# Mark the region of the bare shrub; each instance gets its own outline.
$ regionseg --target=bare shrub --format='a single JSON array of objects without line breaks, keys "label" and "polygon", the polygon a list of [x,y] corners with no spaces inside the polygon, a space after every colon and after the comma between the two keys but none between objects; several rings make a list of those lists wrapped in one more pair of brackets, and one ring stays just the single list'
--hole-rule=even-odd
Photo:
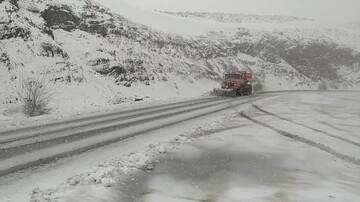
[{"label": "bare shrub", "polygon": [[331,82],[330,84],[329,82],[329,88],[332,89],[336,89],[336,90],[340,88],[339,84],[335,82]]},{"label": "bare shrub", "polygon": [[322,80],[322,82],[321,80],[318,86],[318,90],[320,90],[325,91],[323,90],[328,90],[328,85],[326,81]]},{"label": "bare shrub", "polygon": [[41,79],[37,77],[38,78],[28,78],[24,79],[21,81],[17,90],[17,93],[20,100],[23,104],[23,110],[24,114],[30,117],[39,116],[45,114],[49,112],[48,105],[51,99],[52,95],[50,91],[49,92],[48,84],[50,84],[46,81],[45,77]]}]

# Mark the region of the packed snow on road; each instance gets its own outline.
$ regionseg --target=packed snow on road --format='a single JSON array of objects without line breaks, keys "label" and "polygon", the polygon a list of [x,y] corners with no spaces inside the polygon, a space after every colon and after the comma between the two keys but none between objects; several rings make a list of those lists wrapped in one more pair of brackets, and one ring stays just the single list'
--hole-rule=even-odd
[{"label": "packed snow on road", "polygon": [[277,200],[295,201],[358,201],[360,184],[360,138],[358,134],[360,118],[360,110],[357,104],[360,100],[360,93],[352,92],[295,92],[283,93],[263,94],[264,100],[251,100],[248,104],[232,108],[222,113],[196,119],[196,128],[191,121],[159,130],[93,151],[76,156],[37,169],[2,178],[1,195],[5,201],[29,200],[36,201],[162,201],[269,201]]},{"label": "packed snow on road", "polygon": [[113,188],[115,195],[109,201],[285,201],[358,201],[360,197],[360,139],[359,133],[360,125],[360,109],[357,103],[360,101],[360,93],[323,93],[299,93],[280,95],[260,103],[256,103],[247,109],[237,108],[238,112],[229,118],[227,123],[214,129],[206,130],[191,137],[191,143],[168,145],[167,153],[154,159],[141,169],[129,174]]}]

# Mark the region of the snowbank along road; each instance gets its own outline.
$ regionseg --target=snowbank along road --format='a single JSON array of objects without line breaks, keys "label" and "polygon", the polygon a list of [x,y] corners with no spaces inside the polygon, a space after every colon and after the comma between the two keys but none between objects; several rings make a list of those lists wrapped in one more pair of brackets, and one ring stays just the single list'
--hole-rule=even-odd
[{"label": "snowbank along road", "polygon": [[[163,105],[119,112],[115,112],[60,122],[55,122],[44,125],[38,125],[5,131],[0,131],[0,176],[2,176],[32,167],[52,162],[62,158],[77,154],[129,138],[146,132],[175,124],[234,107],[247,103],[251,99],[261,99],[255,96],[253,97],[244,97],[231,99],[214,97]],[[110,133],[117,130],[116,134]]]}]

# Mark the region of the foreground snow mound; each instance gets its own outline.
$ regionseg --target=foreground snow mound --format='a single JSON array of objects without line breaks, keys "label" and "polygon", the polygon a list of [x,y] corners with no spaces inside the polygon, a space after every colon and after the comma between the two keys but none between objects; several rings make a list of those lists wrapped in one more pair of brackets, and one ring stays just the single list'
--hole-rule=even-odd
[{"label": "foreground snow mound", "polygon": [[[98,201],[100,196],[104,196],[104,201],[112,201],[111,198],[114,193],[110,193],[118,188],[119,184],[119,180],[133,176],[136,171],[144,171],[149,173],[154,170],[157,160],[161,156],[167,154],[168,150],[176,150],[180,146],[184,144],[188,144],[195,140],[197,137],[206,135],[225,125],[230,117],[228,115],[214,122],[204,124],[200,127],[193,128],[183,133],[177,135],[169,141],[164,141],[154,144],[150,144],[140,152],[132,152],[122,156],[114,158],[109,162],[105,164],[99,164],[95,169],[69,178],[64,182],[60,184],[54,189],[41,189],[37,187],[32,190],[31,196],[29,201],[33,202],[42,201],[79,201],[84,195],[86,196],[82,199],[87,201]],[[109,193],[107,195],[103,193]]]},{"label": "foreground snow mound", "polygon": [[[77,0],[63,1],[45,0],[40,2],[35,0],[23,1],[2,0],[0,6],[0,110],[9,109],[9,105],[16,103],[16,87],[23,77],[38,76],[47,78],[54,93],[54,98],[51,104],[53,109],[60,111],[70,111],[85,108],[116,104],[139,97],[148,97],[155,99],[183,96],[199,96],[217,86],[224,72],[234,68],[244,68],[244,64],[252,68],[265,90],[318,88],[319,83],[327,88],[344,88],[349,89],[358,88],[360,79],[359,66],[360,56],[358,52],[359,36],[351,33],[334,31],[330,38],[324,38],[325,31],[301,31],[297,30],[277,31],[253,31],[245,29],[237,29],[230,33],[213,32],[200,36],[184,36],[162,32],[128,20],[119,14],[88,0]],[[272,17],[276,20],[304,20],[290,18]]]}]

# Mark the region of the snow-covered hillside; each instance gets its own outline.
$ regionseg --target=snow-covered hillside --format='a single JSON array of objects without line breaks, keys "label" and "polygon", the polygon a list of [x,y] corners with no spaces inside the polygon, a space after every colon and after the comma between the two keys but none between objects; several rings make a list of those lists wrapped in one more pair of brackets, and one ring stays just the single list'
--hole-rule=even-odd
[{"label": "snow-covered hillside", "polygon": [[[54,98],[51,103],[52,111],[69,111],[115,104],[138,97],[157,99],[179,96],[185,97],[202,95],[217,86],[222,74],[230,69],[243,67],[243,63],[252,68],[263,85],[264,90],[295,89],[317,89],[320,82],[328,83],[331,88],[352,89],[359,89],[360,73],[359,69],[360,57],[360,36],[353,33],[336,29],[316,30],[289,29],[277,30],[256,30],[240,28],[225,32],[217,30],[203,35],[192,36],[175,34],[130,21],[119,12],[115,12],[90,0],[0,0],[0,111],[7,109],[17,102],[15,89],[22,77],[33,76],[46,76],[54,93]],[[181,17],[174,17],[176,23]],[[181,29],[180,24],[176,29]]]},{"label": "snow-covered hillside", "polygon": [[360,21],[354,21],[356,22],[347,23],[342,25],[342,29],[343,28],[348,31],[353,33],[355,35],[360,35]]},{"label": "snow-covered hillside", "polygon": [[260,23],[264,22],[269,23],[284,23],[288,22],[307,21],[312,21],[309,19],[301,18],[289,16],[266,15],[249,15],[233,13],[223,13],[201,12],[175,12],[159,11],[170,15],[178,16],[186,18],[191,18],[205,20],[213,20],[218,22],[227,23],[241,23],[245,22]]}]

